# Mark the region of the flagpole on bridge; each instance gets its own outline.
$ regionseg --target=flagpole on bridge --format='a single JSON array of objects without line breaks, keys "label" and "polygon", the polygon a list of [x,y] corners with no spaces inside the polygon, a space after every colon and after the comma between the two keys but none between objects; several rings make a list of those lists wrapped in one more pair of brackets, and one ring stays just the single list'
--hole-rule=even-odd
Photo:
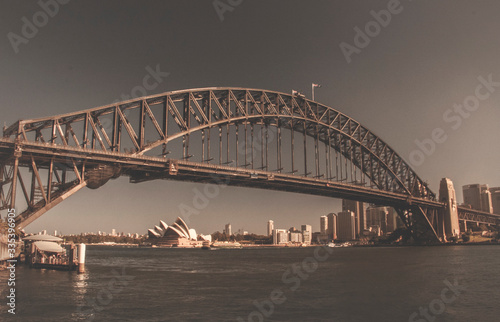
[{"label": "flagpole on bridge", "polygon": [[319,84],[312,83],[312,99],[314,102],[315,98],[314,90],[317,86],[319,88],[323,87]]}]

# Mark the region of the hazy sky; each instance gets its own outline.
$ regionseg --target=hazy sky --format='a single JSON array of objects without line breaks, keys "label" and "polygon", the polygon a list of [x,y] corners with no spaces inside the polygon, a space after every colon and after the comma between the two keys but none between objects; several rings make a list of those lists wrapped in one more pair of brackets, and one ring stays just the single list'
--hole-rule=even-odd
[{"label": "hazy sky", "polygon": [[[434,129],[441,128],[446,136],[445,142],[436,144],[435,150],[414,168],[436,193],[441,177],[449,177],[454,181],[459,201],[463,200],[460,186],[471,183],[486,183],[492,186],[500,186],[498,139],[500,135],[500,86],[490,85],[490,92],[483,86],[477,99],[476,89],[481,83],[479,77],[500,82],[500,18],[500,2],[496,1],[390,1],[345,1],[247,0],[225,12],[217,12],[212,1],[73,1],[63,5],[46,22],[37,1],[1,1],[0,28],[3,37],[0,43],[0,121],[9,125],[17,120],[71,112],[111,103],[141,84],[147,67],[159,65],[161,70],[171,74],[151,94],[181,89],[217,86],[251,87],[286,92],[299,89],[310,97],[311,82],[324,85],[316,93],[316,99],[345,113],[365,125],[388,143],[407,161],[418,147],[414,141],[430,139]],[[194,184],[170,181],[130,184],[125,176],[97,190],[84,189],[27,227],[28,232],[56,229],[65,233],[107,231],[144,232],[162,219],[170,223],[180,214],[179,204],[192,204]],[[241,229],[264,234],[267,220],[272,218],[279,229],[309,223],[316,231],[319,227],[319,217],[340,208],[339,200],[313,196],[231,187],[222,191],[201,214],[191,217],[190,226],[204,233],[212,233],[230,222],[234,230]],[[356,36],[356,27],[364,31],[367,25],[371,37]],[[471,105],[470,110],[454,111],[454,103]],[[35,17],[37,34],[24,25]],[[351,50],[348,63],[340,45]],[[389,15],[377,12],[388,8],[393,12]],[[377,15],[385,26],[374,22]]]}]

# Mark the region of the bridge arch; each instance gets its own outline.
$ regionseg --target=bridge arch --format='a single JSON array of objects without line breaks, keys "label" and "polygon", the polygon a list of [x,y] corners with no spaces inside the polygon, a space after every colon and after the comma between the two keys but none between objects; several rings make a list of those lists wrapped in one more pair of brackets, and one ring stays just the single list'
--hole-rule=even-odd
[{"label": "bridge arch", "polygon": [[[381,190],[408,194],[413,197],[435,199],[435,195],[411,168],[407,162],[386,143],[367,128],[348,116],[330,107],[301,96],[257,89],[235,88],[203,88],[170,92],[123,102],[79,112],[34,120],[19,121],[4,132],[4,137],[16,137],[22,140],[28,140],[29,133],[34,133],[34,140],[39,141],[71,145],[85,149],[99,150],[128,153],[132,155],[144,155],[161,145],[167,148],[168,144],[179,139],[189,140],[189,136],[199,132],[207,137],[210,130],[239,125],[273,127],[279,132],[283,130],[291,130],[292,136],[297,133],[313,138],[316,144],[321,143],[350,162],[369,180],[371,185]],[[150,130],[153,129],[157,136],[152,142],[145,140],[145,135],[148,130],[146,120],[150,120]],[[139,113],[139,121],[135,127],[129,115],[134,111]],[[183,159],[189,159],[189,142],[184,142]],[[132,143],[132,150],[124,150],[122,143],[125,137]],[[73,124],[82,122],[83,126],[79,134],[74,133]],[[153,106],[160,105],[161,113],[153,114]],[[104,127],[102,119],[107,117],[112,120]],[[48,130],[49,140],[44,139],[43,130]],[[297,152],[292,149],[291,154],[285,157],[294,158]],[[351,178],[353,183],[364,184],[357,178]],[[312,160],[311,164],[315,165],[326,160]],[[323,174],[322,178],[329,179],[333,175]],[[275,159],[281,161],[284,157],[275,155]],[[177,127],[173,132],[170,128],[174,123]],[[203,162],[211,162],[209,155]],[[314,157],[318,158],[320,154],[316,151]],[[279,146],[282,137],[277,137]],[[307,168],[303,175],[308,176]],[[277,172],[281,171],[278,163]],[[229,150],[229,142],[225,143]],[[282,153],[277,149],[276,154]],[[291,169],[294,174],[296,169]]]},{"label": "bridge arch", "polygon": [[[348,116],[333,108],[301,96],[257,89],[237,88],[202,88],[175,91],[139,98],[82,111],[32,120],[21,120],[4,130],[4,140],[13,141],[20,146],[30,144],[48,149],[63,150],[69,153],[64,171],[74,170],[76,178],[70,182],[59,182],[52,196],[64,199],[67,189],[79,189],[88,184],[86,176],[94,174],[106,178],[116,177],[127,172],[126,166],[103,165],[74,161],[88,155],[102,158],[110,156],[122,160],[133,158],[146,161],[157,156],[159,151],[162,158],[170,162],[168,146],[182,139],[182,153],[179,162],[186,163],[192,157],[189,153],[190,146],[201,149],[201,164],[225,165],[229,163],[229,151],[224,162],[222,156],[224,146],[228,151],[241,143],[237,135],[254,137],[254,130],[265,134],[259,138],[264,142],[270,128],[275,129],[275,148],[271,154],[276,164],[276,170],[271,170],[267,159],[269,155],[267,139],[265,143],[265,156],[261,150],[261,168],[256,160],[248,160],[245,152],[244,162],[233,161],[233,167],[248,170],[263,170],[280,174],[286,171],[282,165],[287,162],[292,166],[287,172],[294,176],[310,178],[327,184],[331,182],[349,183],[355,186],[367,186],[388,193],[406,196],[409,204],[413,198],[436,203],[436,196],[401,157],[389,145],[367,128]],[[49,184],[45,187],[39,175],[32,180],[45,195],[44,199],[36,200],[22,188],[30,209],[26,214],[26,218],[40,209],[50,209],[52,179],[48,179]],[[51,159],[39,166],[48,170],[48,177],[52,178],[60,164]],[[219,161],[210,154],[211,138],[218,143]],[[37,171],[36,159],[32,156],[25,163],[35,175]],[[302,139],[301,151],[293,146],[295,137]],[[194,144],[189,138],[196,135],[201,136],[202,143]],[[290,144],[289,154],[283,153],[282,141]],[[334,171],[334,154],[341,171]],[[303,173],[298,170],[300,163],[297,159],[302,159]],[[93,181],[90,185],[96,189],[100,185]],[[284,138],[284,131],[289,131],[289,138]],[[227,138],[223,144],[223,132]],[[346,170],[350,162],[350,173]],[[346,172],[343,178],[342,169]]]}]

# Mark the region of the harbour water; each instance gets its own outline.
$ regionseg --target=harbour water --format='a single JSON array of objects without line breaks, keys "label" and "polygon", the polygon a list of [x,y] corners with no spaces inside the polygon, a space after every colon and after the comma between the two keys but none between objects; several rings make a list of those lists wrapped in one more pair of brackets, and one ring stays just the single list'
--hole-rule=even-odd
[{"label": "harbour water", "polygon": [[331,249],[302,248],[250,249],[223,249],[212,251],[197,249],[130,248],[100,246],[89,246],[87,252],[86,274],[67,272],[30,269],[22,266],[16,268],[16,315],[8,314],[6,304],[8,271],[0,271],[0,289],[2,294],[0,321],[280,321],[498,321],[500,314],[500,246],[442,247],[335,248]]}]

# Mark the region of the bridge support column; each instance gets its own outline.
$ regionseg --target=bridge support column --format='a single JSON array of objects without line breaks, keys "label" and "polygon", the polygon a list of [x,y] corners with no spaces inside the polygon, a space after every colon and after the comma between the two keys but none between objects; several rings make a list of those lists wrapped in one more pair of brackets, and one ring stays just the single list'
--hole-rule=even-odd
[{"label": "bridge support column", "polygon": [[458,218],[458,213],[455,190],[453,183],[449,178],[443,178],[440,183],[439,198],[440,201],[445,203],[446,207],[445,207],[443,215],[444,219],[444,229],[445,237],[449,239],[449,238],[460,235],[460,228]]}]

